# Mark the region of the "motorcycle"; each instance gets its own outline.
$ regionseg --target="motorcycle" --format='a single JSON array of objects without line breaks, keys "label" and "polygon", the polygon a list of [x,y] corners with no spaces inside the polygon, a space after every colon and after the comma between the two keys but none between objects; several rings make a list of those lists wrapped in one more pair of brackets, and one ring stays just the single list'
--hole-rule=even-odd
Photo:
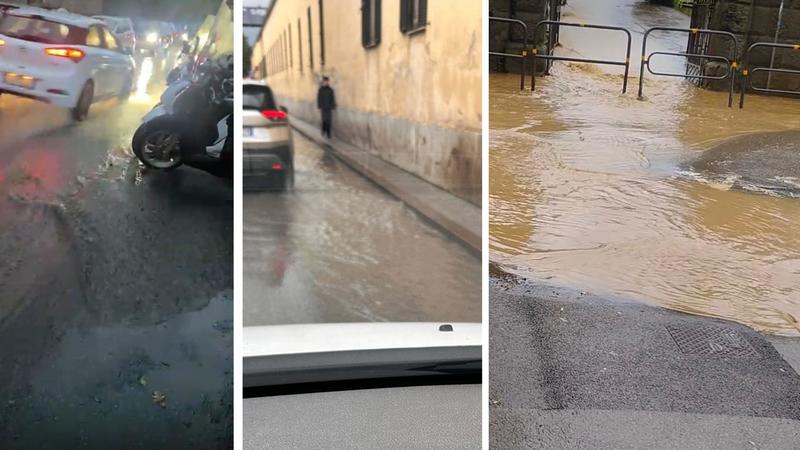
[{"label": "motorcycle", "polygon": [[232,58],[224,58],[222,62],[209,60],[198,66],[189,80],[173,83],[162,96],[160,101],[143,119],[132,140],[133,152],[142,163],[149,168],[170,171],[184,164],[224,178],[233,178],[233,69]]},{"label": "motorcycle", "polygon": [[191,79],[192,68],[194,64],[194,60],[195,56],[190,43],[184,42],[175,66],[168,74],[166,80],[168,86],[173,85],[174,83],[188,79]]}]

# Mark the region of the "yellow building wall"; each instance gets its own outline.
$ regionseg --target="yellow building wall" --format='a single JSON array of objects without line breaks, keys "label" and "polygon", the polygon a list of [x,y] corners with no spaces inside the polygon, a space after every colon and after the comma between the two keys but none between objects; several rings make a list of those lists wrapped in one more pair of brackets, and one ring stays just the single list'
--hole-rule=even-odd
[{"label": "yellow building wall", "polygon": [[[377,47],[366,49],[361,44],[361,0],[326,0],[323,5],[325,58],[322,66],[319,0],[276,0],[253,52],[253,67],[266,66],[266,80],[281,103],[288,107],[292,115],[317,124],[316,94],[322,75],[330,76],[339,108],[334,117],[334,132],[338,138],[378,155],[390,162],[476,204],[480,204],[481,67],[481,0],[428,0],[427,27],[423,32],[407,35],[400,31],[400,0],[382,0],[381,42]],[[311,8],[311,34],[314,64],[310,61],[307,11]],[[301,29],[300,40],[297,34],[298,18]]]}]

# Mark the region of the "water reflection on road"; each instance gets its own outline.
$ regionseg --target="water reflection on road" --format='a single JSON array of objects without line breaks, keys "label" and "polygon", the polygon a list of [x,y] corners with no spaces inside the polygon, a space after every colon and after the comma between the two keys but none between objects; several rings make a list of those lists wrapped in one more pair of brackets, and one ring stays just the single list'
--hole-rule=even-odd
[{"label": "water reflection on road", "polygon": [[427,223],[401,202],[381,190],[304,137],[295,132],[297,174],[294,193],[248,193],[244,199],[244,325],[327,322],[378,321],[481,321],[481,278],[480,259]]},{"label": "water reflection on road", "polygon": [[[158,98],[159,88],[124,103],[112,100],[93,105],[88,120],[73,124],[59,108],[3,94],[0,100],[0,273],[0,395],[0,448],[93,448],[122,439],[129,448],[224,448],[232,446],[233,191],[230,182],[184,167],[168,173],[143,170],[130,151],[131,138],[143,116]],[[156,403],[155,392],[166,399]]]},{"label": "water reflection on road", "polygon": [[[650,76],[645,80],[645,100],[637,100],[634,91],[621,96],[621,76],[614,70],[557,63],[552,76],[538,80],[536,93],[520,93],[516,76],[492,75],[490,79],[490,258],[513,272],[579,286],[603,293],[627,296],[684,311],[733,319],[770,332],[798,335],[800,271],[800,200],[737,190],[687,169],[695,158],[734,135],[800,128],[797,100],[751,96],[745,110],[727,109],[727,94],[701,90],[684,81]],[[604,21],[630,27],[632,31],[645,28],[642,17],[659,17],[673,26],[689,20],[670,8],[654,10],[653,16],[643,13],[644,3],[619,0],[612,19]],[[582,40],[570,30],[562,29],[563,52],[580,52],[585,56],[608,57],[601,35]],[[572,0],[564,19],[603,23],[604,18],[590,0]],[[681,44],[686,36],[654,38],[656,48],[671,48]]]}]

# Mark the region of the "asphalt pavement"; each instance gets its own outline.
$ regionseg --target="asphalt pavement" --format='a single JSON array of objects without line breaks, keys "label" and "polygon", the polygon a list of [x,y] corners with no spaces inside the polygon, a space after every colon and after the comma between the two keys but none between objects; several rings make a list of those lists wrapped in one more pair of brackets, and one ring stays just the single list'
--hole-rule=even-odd
[{"label": "asphalt pavement", "polygon": [[0,356],[0,448],[104,448],[108,442],[127,442],[127,448],[226,448],[232,446],[233,191],[231,183],[188,167],[168,173],[148,171],[139,166],[130,149],[130,140],[141,118],[157,98],[148,97],[121,104],[114,100],[93,106],[88,121],[74,124],[57,108],[4,95],[0,99],[0,224],[2,259],[0,265]]},{"label": "asphalt pavement", "polygon": [[490,445],[495,448],[574,448],[609,449],[632,448],[699,449],[796,449],[800,442],[800,362],[796,360],[800,339],[767,337],[737,323],[675,312],[622,299],[606,298],[579,291],[521,279],[494,270],[490,285]]}]

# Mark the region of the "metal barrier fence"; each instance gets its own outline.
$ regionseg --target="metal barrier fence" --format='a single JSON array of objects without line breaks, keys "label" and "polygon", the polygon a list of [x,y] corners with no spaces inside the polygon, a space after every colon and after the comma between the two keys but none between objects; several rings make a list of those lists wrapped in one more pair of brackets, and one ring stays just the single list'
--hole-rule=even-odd
[{"label": "metal barrier fence", "polygon": [[[518,25],[522,27],[523,35],[523,51],[519,54],[515,54],[499,52],[489,52],[489,56],[499,56],[509,58],[516,58],[521,59],[522,69],[520,81],[520,90],[525,90],[525,77],[527,72],[526,67],[526,62],[528,58],[527,52],[528,46],[527,40],[528,34],[528,28],[526,23],[521,20],[499,17],[489,17],[489,22],[497,22],[508,23],[514,25]],[[533,90],[533,76],[532,79],[532,85],[531,90]]]},{"label": "metal barrier fence", "polygon": [[[535,89],[536,58],[539,58],[548,61],[562,61],[579,62],[593,64],[612,65],[625,66],[623,86],[623,93],[625,93],[627,88],[630,62],[630,57],[632,37],[630,31],[625,28],[620,27],[592,24],[574,23],[551,20],[545,20],[538,23],[534,30],[534,36],[538,36],[539,29],[543,26],[552,26],[561,27],[561,26],[596,29],[625,32],[627,38],[627,47],[625,61],[608,60],[604,60],[558,56],[551,54],[553,50],[549,40],[545,50],[545,54],[540,55],[535,47],[532,51],[533,55],[532,85],[531,90]],[[544,74],[549,74],[549,63]]]},{"label": "metal barrier fence", "polygon": [[749,81],[752,74],[759,72],[792,74],[795,75],[800,75],[800,70],[758,66],[753,68],[749,67],[750,55],[754,49],[763,48],[800,50],[800,44],[789,44],[762,42],[758,42],[751,45],[746,52],[743,60],[745,69],[742,72],[742,80],[740,96],[739,109],[743,108],[745,95],[748,87],[753,91],[767,93],[774,93],[788,95],[800,95],[800,90],[796,91],[780,89],[771,89],[768,82],[767,87],[756,87]]},{"label": "metal barrier fence", "polygon": [[[733,97],[739,65],[736,61],[739,46],[737,38],[733,33],[708,29],[690,28],[652,27],[644,33],[642,47],[642,61],[639,80],[638,98],[642,100],[645,71],[657,76],[677,77],[692,80],[721,80],[730,79],[728,107],[732,107]],[[535,90],[536,58],[547,60],[545,74],[549,75],[550,61],[564,61],[606,65],[625,66],[622,93],[626,93],[629,75],[632,36],[630,31],[621,27],[592,24],[573,23],[554,20],[544,20],[537,23],[533,36],[538,36],[540,28],[544,26],[588,28],[624,32],[628,38],[625,61],[582,58],[553,55],[553,39],[547,40],[544,54],[540,54],[536,47],[531,48],[532,59],[531,76],[531,91]],[[678,32],[689,33],[690,49],[693,35],[695,40],[702,38],[707,39],[713,36],[720,36],[730,41],[731,50],[728,56],[710,55],[704,53],[656,51],[647,53],[648,37],[655,31]],[[753,74],[760,72],[787,74],[800,76],[800,70],[770,67],[749,67],[750,55],[755,49],[762,48],[800,50],[800,44],[790,44],[763,42],[758,42],[753,44],[745,51],[741,67],[742,80],[739,105],[740,109],[744,107],[744,99],[748,89],[757,92],[800,96],[800,90],[772,89],[769,84],[765,87],[753,86],[750,80]],[[498,17],[489,17],[489,21],[502,22],[520,26],[524,34],[523,43],[523,51],[519,54],[496,52],[489,52],[490,56],[517,58],[523,63],[519,89],[524,90],[527,71],[528,27],[522,20]],[[675,73],[654,71],[651,66],[651,58],[658,56],[675,56],[687,58],[687,66],[686,73]],[[706,65],[708,61],[717,61],[723,63],[726,69],[724,73],[717,75],[706,75]],[[691,71],[688,65],[692,61],[696,61],[699,68]]]},{"label": "metal barrier fence", "polygon": [[[677,77],[688,79],[703,80],[724,80],[730,77],[728,107],[732,107],[733,96],[737,70],[737,63],[735,59],[738,52],[738,41],[735,35],[729,32],[705,29],[661,27],[654,27],[647,30],[643,36],[642,53],[642,61],[640,71],[638,95],[639,100],[643,98],[643,89],[645,69],[653,75]],[[715,35],[728,38],[733,45],[729,57],[696,53],[656,51],[647,54],[647,41],[651,33],[657,31],[684,32],[698,36],[702,35],[711,36]],[[723,75],[705,75],[705,63],[700,64],[703,69],[697,74],[688,72],[682,73],[657,72],[653,70],[650,65],[651,58],[658,55],[684,57],[688,60],[692,59],[706,61],[719,61],[725,63],[727,70]]]}]

